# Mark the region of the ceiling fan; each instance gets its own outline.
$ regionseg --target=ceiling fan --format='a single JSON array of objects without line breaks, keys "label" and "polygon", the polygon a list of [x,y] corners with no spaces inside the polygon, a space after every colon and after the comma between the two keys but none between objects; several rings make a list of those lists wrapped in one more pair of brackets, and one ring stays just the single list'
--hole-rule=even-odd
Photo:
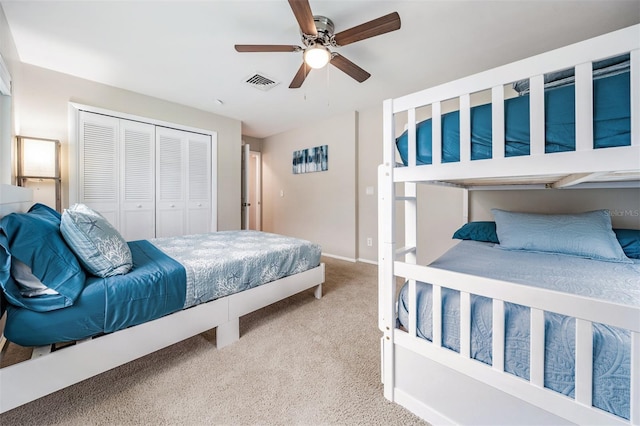
[{"label": "ceiling fan", "polygon": [[329,48],[341,47],[355,42],[400,29],[401,23],[398,13],[394,12],[335,34],[333,21],[326,17],[313,15],[308,0],[287,0],[299,25],[304,47],[293,45],[234,45],[237,52],[303,52],[303,62],[288,88],[300,88],[312,68],[321,68],[330,63],[359,82],[363,82],[370,77],[369,73],[338,53],[329,51]]}]

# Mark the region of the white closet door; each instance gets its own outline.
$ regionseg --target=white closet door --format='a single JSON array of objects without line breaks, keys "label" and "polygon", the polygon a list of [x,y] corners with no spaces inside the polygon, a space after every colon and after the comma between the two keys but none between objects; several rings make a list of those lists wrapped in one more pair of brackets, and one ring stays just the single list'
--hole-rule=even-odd
[{"label": "white closet door", "polygon": [[118,181],[118,160],[119,156],[118,137],[118,119],[112,117],[81,111],[79,121],[79,201],[99,212],[115,227],[119,229],[119,212],[118,200],[119,196]]},{"label": "white closet door", "polygon": [[127,241],[155,238],[155,126],[150,124],[127,120],[120,120],[121,171],[120,206],[121,233]]},{"label": "white closet door", "polygon": [[186,228],[186,217],[185,213],[186,201],[186,167],[185,163],[186,153],[186,143],[184,143],[184,132],[168,128],[156,127],[156,147],[157,151],[156,174],[156,237],[166,237],[184,235]]},{"label": "white closet door", "polygon": [[187,234],[207,233],[211,231],[211,139],[209,135],[193,134],[187,134],[187,141],[188,160],[187,203]]}]

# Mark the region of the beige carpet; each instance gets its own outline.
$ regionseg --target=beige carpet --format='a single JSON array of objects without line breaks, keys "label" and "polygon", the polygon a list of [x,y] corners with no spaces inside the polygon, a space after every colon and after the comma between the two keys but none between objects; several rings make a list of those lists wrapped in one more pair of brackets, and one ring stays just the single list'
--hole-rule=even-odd
[{"label": "beige carpet", "polygon": [[[204,333],[1,415],[0,425],[78,424],[144,424],[163,425],[258,424],[265,425],[296,424],[332,424],[401,425],[424,424],[421,420],[403,408],[385,400],[380,379],[379,341],[381,334],[377,328],[377,266],[325,258],[326,274],[323,299],[316,300],[311,289],[240,319],[240,341],[220,350],[215,349],[215,331]],[[19,348],[9,346],[9,356],[19,354]]]}]

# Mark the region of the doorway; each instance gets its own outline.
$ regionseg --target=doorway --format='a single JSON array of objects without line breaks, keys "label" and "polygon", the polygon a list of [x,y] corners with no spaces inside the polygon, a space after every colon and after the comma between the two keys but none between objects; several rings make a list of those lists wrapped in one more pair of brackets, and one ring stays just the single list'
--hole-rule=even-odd
[{"label": "doorway", "polygon": [[257,230],[261,230],[261,153],[257,151],[251,151],[249,143],[243,146],[243,152],[242,195],[242,229]]}]

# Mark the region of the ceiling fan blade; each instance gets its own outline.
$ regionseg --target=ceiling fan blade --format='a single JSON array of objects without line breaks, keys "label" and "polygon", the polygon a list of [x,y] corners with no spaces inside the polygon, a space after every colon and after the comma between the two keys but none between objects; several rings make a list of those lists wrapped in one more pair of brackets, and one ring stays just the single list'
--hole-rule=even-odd
[{"label": "ceiling fan blade", "polygon": [[370,74],[343,56],[334,52],[330,63],[356,80],[361,83],[368,79],[370,76]]},{"label": "ceiling fan blade", "polygon": [[343,46],[362,40],[397,30],[402,26],[398,12],[394,12],[373,20],[340,32],[335,35],[335,41],[339,46]]},{"label": "ceiling fan blade", "polygon": [[310,67],[303,62],[300,67],[290,85],[289,88],[300,88],[307,76],[311,70],[311,67]]},{"label": "ceiling fan blade", "polygon": [[301,47],[294,45],[239,45],[235,45],[235,50],[239,52],[293,52],[300,51],[303,49]]},{"label": "ceiling fan blade", "polygon": [[301,30],[304,34],[309,35],[316,36],[317,32],[313,16],[308,0],[288,0],[289,3],[292,10]]}]

